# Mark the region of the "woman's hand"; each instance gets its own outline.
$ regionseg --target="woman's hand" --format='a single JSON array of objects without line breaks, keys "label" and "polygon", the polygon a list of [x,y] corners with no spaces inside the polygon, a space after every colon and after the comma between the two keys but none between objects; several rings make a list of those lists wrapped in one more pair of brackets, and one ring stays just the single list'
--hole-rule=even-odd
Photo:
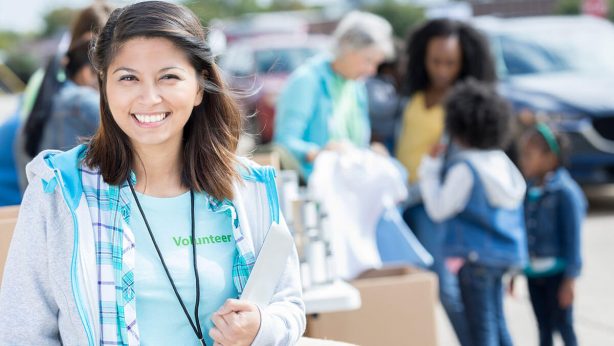
[{"label": "woman's hand", "polygon": [[315,161],[315,158],[319,155],[320,151],[321,150],[315,149],[313,149],[308,152],[305,157],[307,162],[311,162]]},{"label": "woman's hand", "polygon": [[352,149],[353,145],[346,141],[329,141],[326,146],[322,149],[315,149],[311,150],[306,154],[305,158],[307,162],[314,162],[316,158],[323,150],[332,151],[339,153],[344,153]]},{"label": "woman's hand", "polygon": [[429,152],[429,155],[434,158],[436,158],[442,155],[446,150],[447,149],[445,145],[440,143],[438,143],[433,146]]},{"label": "woman's hand", "polygon": [[210,330],[209,335],[215,342],[214,346],[243,346],[251,345],[259,330],[261,321],[260,312],[257,306],[247,302],[234,299],[228,299],[222,307],[212,315],[212,321],[215,327]]},{"label": "woman's hand", "polygon": [[562,283],[559,289],[558,295],[559,305],[562,309],[567,308],[572,305],[574,298],[574,292],[575,280],[573,279],[567,278],[563,279]]},{"label": "woman's hand", "polygon": [[372,142],[370,146],[370,149],[374,152],[385,157],[390,157],[390,153],[386,147],[385,145],[380,142]]},{"label": "woman's hand", "polygon": [[334,151],[340,153],[344,153],[349,151],[353,149],[354,147],[350,142],[343,140],[339,141],[330,141],[326,144],[325,149],[326,150]]},{"label": "woman's hand", "polygon": [[462,267],[465,263],[465,259],[460,257],[449,257],[451,258],[446,258],[445,263],[445,265],[449,272],[453,274],[454,275],[458,275],[458,273]]},{"label": "woman's hand", "polygon": [[507,292],[510,296],[515,297],[515,275],[512,275],[510,278],[507,288]]}]

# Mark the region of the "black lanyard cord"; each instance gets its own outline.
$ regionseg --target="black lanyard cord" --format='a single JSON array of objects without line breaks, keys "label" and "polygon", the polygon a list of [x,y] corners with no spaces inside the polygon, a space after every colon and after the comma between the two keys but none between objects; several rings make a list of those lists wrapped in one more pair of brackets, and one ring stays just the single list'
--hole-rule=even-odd
[{"label": "black lanyard cord", "polygon": [[206,346],[203,336],[198,313],[200,298],[200,287],[196,253],[195,230],[195,217],[194,196],[194,192],[190,189],[191,205],[191,227],[193,262],[196,286],[196,300],[194,313],[196,324],[192,319],[179,293],[167,267],[146,217],[131,181],[128,181],[132,193],[147,229],[158,256],[179,303],[180,303],[184,313],[201,344]]},{"label": "black lanyard cord", "polygon": [[[196,335],[204,346],[207,346],[203,338],[202,331],[200,325],[199,314],[200,292],[200,285],[199,274],[198,270],[196,245],[195,228],[195,210],[194,193],[192,189],[190,189],[191,205],[191,229],[193,260],[193,266],[195,278],[196,290],[196,297],[194,313],[195,317],[196,325],[198,328]],[[188,315],[185,316],[189,317]]]}]

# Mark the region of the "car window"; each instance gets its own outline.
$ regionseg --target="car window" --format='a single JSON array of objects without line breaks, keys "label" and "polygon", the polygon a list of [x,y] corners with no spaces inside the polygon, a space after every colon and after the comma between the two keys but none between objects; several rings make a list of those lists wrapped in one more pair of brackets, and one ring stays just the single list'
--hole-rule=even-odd
[{"label": "car window", "polygon": [[491,47],[497,61],[498,73],[500,77],[519,75],[565,71],[570,70],[601,74],[606,73],[614,73],[614,25],[607,21],[578,17],[568,19],[564,27],[561,23],[545,21],[541,22],[533,21],[523,26],[510,26],[501,31],[492,31],[487,25],[481,29],[490,37]]},{"label": "car window", "polygon": [[556,51],[550,50],[545,47],[535,43],[512,37],[506,36],[500,36],[500,52],[502,55],[502,60],[505,65],[505,69],[509,75],[514,75],[555,72],[562,71],[571,68],[563,56],[559,55]]}]

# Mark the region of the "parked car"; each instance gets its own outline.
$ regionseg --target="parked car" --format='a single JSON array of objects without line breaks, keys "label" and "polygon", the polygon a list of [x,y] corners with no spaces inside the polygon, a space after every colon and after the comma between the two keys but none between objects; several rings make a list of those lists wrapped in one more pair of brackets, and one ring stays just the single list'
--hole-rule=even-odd
[{"label": "parked car", "polygon": [[324,35],[267,35],[252,38],[248,38],[233,42],[222,56],[220,60],[220,65],[225,74],[230,87],[238,93],[239,100],[247,114],[253,114],[253,117],[249,117],[247,130],[253,134],[257,135],[259,143],[266,143],[271,141],[273,135],[275,106],[276,99],[290,73],[309,58],[328,49],[330,41],[329,37]]},{"label": "parked car", "polygon": [[488,36],[497,64],[501,92],[512,104],[524,120],[544,121],[571,137],[572,149],[570,160],[570,170],[576,181],[585,184],[614,182],[614,25],[606,20],[585,16],[562,16],[501,19],[488,17],[475,19],[473,23]]}]

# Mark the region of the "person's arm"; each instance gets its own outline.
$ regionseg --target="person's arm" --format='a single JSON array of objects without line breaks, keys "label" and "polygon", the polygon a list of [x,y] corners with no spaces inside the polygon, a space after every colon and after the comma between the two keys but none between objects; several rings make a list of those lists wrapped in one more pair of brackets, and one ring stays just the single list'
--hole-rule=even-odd
[{"label": "person's arm", "polygon": [[360,115],[366,127],[366,131],[367,135],[361,147],[368,148],[371,141],[371,123],[369,113],[369,107],[367,91],[365,84],[363,82],[357,81],[356,91],[357,97],[358,106],[360,111]]},{"label": "person's arm", "polygon": [[47,256],[48,252],[46,239],[47,225],[45,214],[50,211],[48,199],[42,190],[42,184],[33,183],[27,188],[22,202],[17,224],[12,239],[4,271],[2,285],[0,291],[0,345],[61,345],[58,324],[59,309],[52,292]]},{"label": "person's arm", "polygon": [[438,222],[444,221],[454,216],[462,211],[468,202],[473,184],[473,176],[469,168],[465,163],[461,163],[454,165],[446,175],[445,180],[442,184],[440,177],[443,163],[442,158],[434,158],[430,156],[425,156],[422,160],[419,170],[420,177],[420,181],[419,185],[426,211],[433,221]]},{"label": "person's arm", "polygon": [[320,86],[316,77],[306,73],[302,73],[291,77],[279,98],[276,108],[275,129],[274,140],[285,148],[296,158],[300,160],[313,161],[321,148],[318,144],[307,141],[303,139],[306,130],[313,118],[317,107],[317,98]]},{"label": "person's arm", "polygon": [[[223,320],[214,316],[213,321],[220,333],[214,331],[211,338],[223,341],[229,335],[231,345],[236,341],[248,341],[255,346],[277,346],[294,345],[301,337],[306,327],[305,308],[302,298],[302,286],[300,278],[298,255],[294,247],[286,262],[285,269],[278,282],[273,296],[270,303],[265,307],[258,307],[254,304],[243,300],[230,300],[217,312],[226,313]],[[271,191],[267,190],[266,183],[247,183],[243,190],[235,196],[235,206],[242,223],[250,224],[244,230],[249,229],[249,237],[254,245],[257,257],[272,223],[273,211],[269,206],[271,202],[269,198]],[[274,177],[269,175],[268,187],[274,187]],[[279,213],[279,223],[285,226],[285,221],[277,206]],[[255,324],[255,329],[250,328]]]},{"label": "person's arm", "polygon": [[580,274],[582,265],[581,256],[581,231],[582,223],[585,217],[586,209],[586,205],[581,194],[573,194],[572,191],[564,190],[560,191],[559,208],[559,213],[562,217],[560,224],[563,238],[563,257],[567,264],[564,274],[564,278],[558,293],[559,305],[563,308],[570,306],[573,302],[575,294],[575,280]]},{"label": "person's arm", "polygon": [[581,199],[582,195],[575,195],[570,191],[564,190],[560,192],[559,213],[562,217],[559,227],[561,227],[563,239],[563,255],[567,265],[564,276],[568,278],[575,278],[579,276],[582,267],[581,254],[581,233],[582,223],[585,217],[586,211],[585,205]]},{"label": "person's arm", "polygon": [[301,296],[300,278],[298,276],[298,258],[295,250],[288,260],[286,270],[277,286],[277,290],[268,306],[262,308],[250,302],[244,300],[228,299],[225,303],[212,317],[215,328],[211,329],[209,334],[215,342],[224,345],[283,346],[295,344],[303,334],[306,324],[304,306]]}]

